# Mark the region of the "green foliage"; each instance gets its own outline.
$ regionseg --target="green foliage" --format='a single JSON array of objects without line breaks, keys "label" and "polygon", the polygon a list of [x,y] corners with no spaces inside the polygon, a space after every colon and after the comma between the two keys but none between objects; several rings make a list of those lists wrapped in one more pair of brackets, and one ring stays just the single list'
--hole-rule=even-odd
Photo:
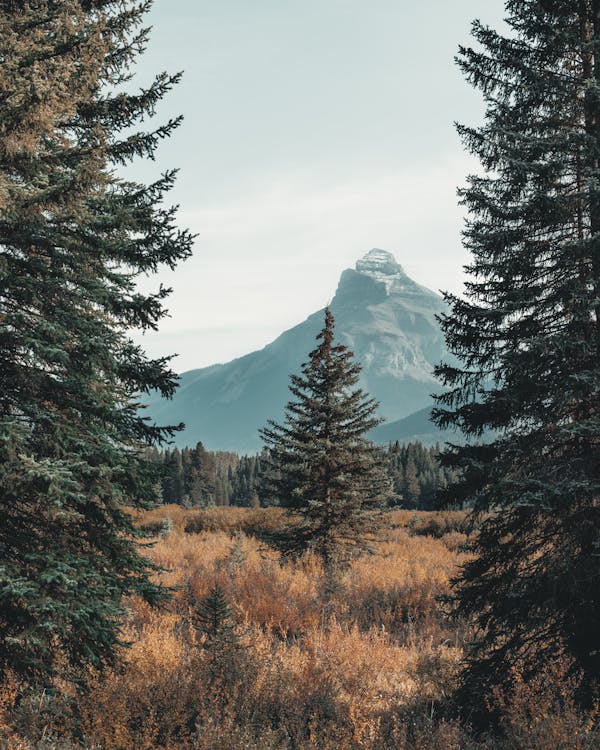
[{"label": "green foliage", "polygon": [[180,450],[176,448],[172,451],[166,451],[164,455],[164,475],[162,485],[162,494],[164,502],[169,503],[176,503],[183,502],[185,494],[184,489],[185,485],[185,481],[182,456]]},{"label": "green foliage", "polygon": [[231,474],[230,482],[231,486],[231,503],[237,505],[244,507],[258,507],[260,504],[260,495],[262,491],[262,478],[264,471],[266,459],[265,454],[259,454],[254,456],[244,456],[240,457],[239,462]]},{"label": "green foliage", "polygon": [[198,442],[193,450],[183,448],[182,455],[184,494],[189,497],[192,506],[199,505],[205,507],[211,504],[215,493],[215,464],[214,457],[205,450],[201,442]]},{"label": "green foliage", "polygon": [[377,510],[387,503],[390,493],[390,480],[384,473],[381,451],[363,436],[380,421],[374,414],[378,405],[360,389],[355,388],[361,367],[352,362],[352,355],[346,347],[333,344],[334,320],[328,308],[325,312],[325,324],[317,339],[320,343],[302,366],[302,376],[291,375],[290,390],[295,399],[287,404],[284,424],[280,425],[272,421],[260,432],[268,447],[272,471],[267,481],[272,493],[292,512],[299,515],[302,520],[274,541],[284,553],[296,555],[310,548],[321,556],[327,566],[344,565],[355,555],[370,549],[370,540],[377,531],[380,519]]},{"label": "green foliage", "polygon": [[215,504],[219,506],[228,506],[230,503],[230,485],[227,477],[219,476],[216,481],[215,498]]},{"label": "green foliage", "polygon": [[235,626],[235,622],[224,590],[216,583],[206,596],[198,602],[193,611],[193,624],[199,634],[203,636],[203,648],[206,654],[206,660],[207,678],[214,691],[224,690],[225,694],[232,690],[246,666],[246,653],[240,642]]},{"label": "green foliage", "polygon": [[439,458],[439,447],[427,448],[418,442],[401,445],[397,442],[389,446],[386,456],[386,468],[392,479],[394,495],[392,504],[399,507],[427,510],[437,506],[441,502],[449,483],[456,481],[459,473],[450,467],[441,465]]},{"label": "green foliage", "polygon": [[160,468],[162,475],[162,499],[164,503],[172,503],[181,504],[189,508],[198,506],[203,507],[208,507],[214,504],[217,491],[217,480],[215,455],[206,451],[202,443],[198,442],[194,448],[174,449],[161,452],[152,452],[149,456]]},{"label": "green foliage", "polygon": [[[270,494],[268,486],[269,456],[266,448],[262,453],[250,456],[224,452],[207,453],[208,459],[205,470],[210,480],[209,489],[214,487],[215,496],[207,492],[198,503],[198,496],[182,494],[189,481],[187,474],[189,463],[176,457],[193,452],[185,447],[181,452],[177,449],[151,453],[152,459],[162,464],[163,478],[161,498],[164,503],[179,503],[188,509],[195,506],[208,507],[213,504],[222,505],[225,497],[229,499],[229,504],[240,507],[254,507],[278,505],[279,499]],[[446,490],[449,484],[457,480],[459,473],[450,467],[440,465],[438,446],[429,448],[417,441],[401,446],[397,441],[388,446],[382,455],[385,469],[392,481],[393,492],[389,502],[389,506],[422,510],[434,508],[448,501]],[[181,487],[178,493],[172,490],[173,486]],[[407,471],[410,479],[407,483]]]},{"label": "green foliage", "polygon": [[434,416],[439,426],[460,428],[470,441],[445,452],[444,464],[461,469],[461,481],[453,489],[456,498],[472,501],[483,520],[473,545],[474,557],[461,576],[458,594],[459,613],[473,617],[480,628],[466,676],[465,693],[475,705],[498,684],[509,688],[514,664],[528,680],[562,650],[586,676],[581,694],[590,697],[600,677],[600,558],[597,551],[600,522],[600,303],[600,96],[600,7],[595,0],[506,1],[510,32],[505,36],[476,22],[472,29],[478,48],[461,48],[458,62],[468,81],[481,90],[487,106],[484,125],[458,128],[468,149],[480,159],[485,174],[470,177],[461,197],[469,212],[463,239],[472,256],[467,299],[448,296],[452,311],[441,321],[449,348],[462,364],[437,369],[446,388]]},{"label": "green foliage", "polygon": [[162,594],[150,580],[152,566],[138,551],[131,521],[123,506],[148,507],[155,501],[157,474],[142,456],[143,447],[173,435],[173,428],[153,426],[139,414],[139,395],[154,389],[169,397],[177,384],[166,359],[149,359],[127,336],[127,330],[155,328],[164,313],[165,288],[146,295],[136,289],[136,275],[153,273],[163,262],[171,267],[190,253],[192,237],[174,226],[175,211],[161,204],[175,177],[170,171],[148,186],[119,179],[115,168],[139,156],[152,157],[160,140],[170,134],[179,121],[173,120],[152,131],[130,134],[134,127],[154,113],[156,105],[179,78],[161,73],[148,88],[135,94],[125,92],[131,64],[144,45],[147,33],[139,28],[147,3],[64,0],[61,4],[44,0],[34,3],[2,3],[0,25],[2,110],[0,121],[0,373],[0,670],[10,669],[44,681],[57,665],[102,664],[113,654],[122,614],[122,596],[134,592],[154,603]]},{"label": "green foliage", "polygon": [[213,648],[219,648],[236,640],[233,616],[224,591],[219,585],[215,584],[208,593],[197,605],[193,614],[193,623],[198,632],[205,636],[204,647],[208,649]]}]

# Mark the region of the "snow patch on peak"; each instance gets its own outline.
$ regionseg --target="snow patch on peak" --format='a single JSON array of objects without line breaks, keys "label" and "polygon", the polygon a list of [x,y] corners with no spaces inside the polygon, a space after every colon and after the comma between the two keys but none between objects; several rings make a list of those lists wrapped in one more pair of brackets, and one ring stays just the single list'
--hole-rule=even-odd
[{"label": "snow patch on peak", "polygon": [[393,254],[385,250],[374,248],[368,252],[360,259],[356,263],[355,268],[357,272],[368,276],[384,284],[388,295],[389,295],[393,288],[398,289],[399,285],[398,283],[407,278],[401,265],[398,264]]},{"label": "snow patch on peak", "polygon": [[384,250],[375,248],[366,253],[363,257],[356,262],[356,271],[363,273],[367,273],[374,272],[389,275],[405,274],[400,264],[398,264],[393,254]]}]

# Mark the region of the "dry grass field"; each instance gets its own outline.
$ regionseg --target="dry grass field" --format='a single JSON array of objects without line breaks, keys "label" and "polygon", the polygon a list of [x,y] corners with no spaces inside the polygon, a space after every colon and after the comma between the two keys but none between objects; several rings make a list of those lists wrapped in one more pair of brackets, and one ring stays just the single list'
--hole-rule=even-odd
[{"label": "dry grass field", "polygon": [[[571,684],[561,679],[560,665],[552,665],[547,680],[533,686],[519,684],[513,696],[497,696],[504,720],[496,737],[474,737],[449,711],[469,631],[464,622],[449,620],[443,597],[451,592],[450,582],[464,558],[465,514],[390,512],[376,554],[358,560],[335,582],[325,577],[319,561],[310,555],[297,562],[283,561],[257,539],[256,533],[284,522],[278,509],[239,509],[185,510],[178,506],[165,506],[135,519],[154,537],[147,553],[164,571],[159,578],[174,591],[169,602],[158,611],[135,599],[129,602],[120,661],[102,674],[86,673],[79,684],[58,684],[56,691],[28,697],[17,683],[5,684],[0,697],[0,747],[13,750],[152,750],[156,748],[210,750],[384,750],[482,750],[489,747],[516,750],[588,750],[597,746],[593,712],[583,717],[574,710],[570,699]],[[232,638],[224,648],[212,649],[194,623],[197,604],[216,584],[224,591],[235,623]]]}]

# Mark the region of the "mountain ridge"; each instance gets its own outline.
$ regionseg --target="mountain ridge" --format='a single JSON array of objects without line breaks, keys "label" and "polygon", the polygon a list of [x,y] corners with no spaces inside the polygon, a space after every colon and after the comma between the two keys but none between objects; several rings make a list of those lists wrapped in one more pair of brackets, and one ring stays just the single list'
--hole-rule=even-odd
[{"label": "mountain ridge", "polygon": [[[435,316],[445,311],[446,305],[441,296],[409,278],[390,252],[375,248],[358,260],[354,268],[342,271],[336,292],[329,306],[336,320],[336,339],[350,348],[362,367],[360,386],[380,402],[380,414],[390,422],[400,420],[431,404],[431,393],[439,388],[432,367],[447,356],[444,339]],[[176,436],[175,443],[181,446],[201,440],[207,448],[251,453],[261,449],[258,431],[270,418],[279,421],[290,395],[288,389],[290,372],[299,372],[301,364],[315,345],[315,338],[323,324],[323,310],[319,310],[288,330],[261,349],[228,362],[182,373],[178,390],[172,401],[166,401],[155,396],[149,400],[149,415],[157,422],[173,424],[184,421],[187,427]]]}]

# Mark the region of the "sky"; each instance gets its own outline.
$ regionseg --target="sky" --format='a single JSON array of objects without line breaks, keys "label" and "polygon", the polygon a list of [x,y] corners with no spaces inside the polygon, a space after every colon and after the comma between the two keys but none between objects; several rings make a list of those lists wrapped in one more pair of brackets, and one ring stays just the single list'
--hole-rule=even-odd
[{"label": "sky", "polygon": [[172,367],[180,372],[226,361],[263,347],[283,331],[325,306],[335,293],[340,274],[373,246],[391,251],[411,278],[432,289],[461,293],[467,259],[460,237],[464,210],[458,205],[456,190],[478,166],[465,152],[452,124],[456,121],[472,124],[482,121],[482,97],[464,81],[453,59],[460,44],[468,44],[471,21],[477,18],[498,28],[503,16],[502,0],[305,0],[156,0],[146,22],[154,27],[148,49],[138,62],[133,85],[146,85],[156,72],[184,70],[183,80],[160,105],[158,121],[182,113],[184,124],[160,147],[156,161],[133,164],[127,176],[145,180],[155,179],[164,169],[181,169],[170,200],[180,206],[177,222],[197,234],[193,256],[172,272],[167,269],[139,282],[142,290],[155,290],[160,282],[174,289],[167,301],[170,316],[162,321],[159,332],[135,336],[151,356],[178,353]]}]

